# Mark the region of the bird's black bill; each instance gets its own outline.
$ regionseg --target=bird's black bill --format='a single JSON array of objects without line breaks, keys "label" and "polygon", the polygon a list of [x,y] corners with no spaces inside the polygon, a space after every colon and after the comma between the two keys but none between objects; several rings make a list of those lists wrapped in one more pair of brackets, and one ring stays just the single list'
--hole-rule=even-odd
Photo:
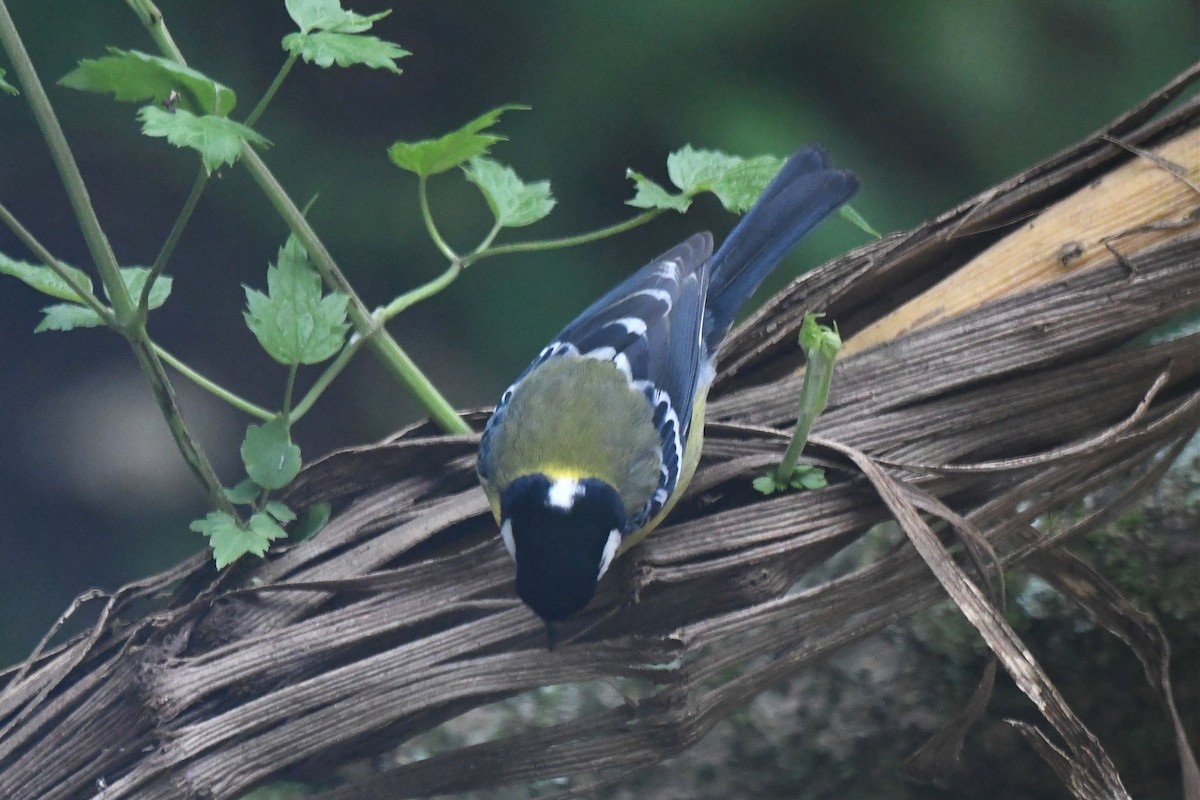
[{"label": "bird's black bill", "polygon": [[547,638],[547,644],[550,651],[554,650],[560,638],[560,631],[557,623],[548,621],[545,623]]}]

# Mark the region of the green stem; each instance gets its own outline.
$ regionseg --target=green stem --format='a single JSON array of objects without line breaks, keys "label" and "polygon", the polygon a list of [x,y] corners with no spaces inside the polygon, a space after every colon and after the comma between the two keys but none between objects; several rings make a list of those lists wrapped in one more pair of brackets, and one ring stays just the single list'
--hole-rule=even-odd
[{"label": "green stem", "polygon": [[182,65],[186,65],[183,55],[175,43],[164,23],[162,13],[151,0],[126,0],[127,5],[134,11],[157,45],[160,51]]},{"label": "green stem", "polygon": [[477,247],[473,250],[471,255],[476,255],[488,249],[498,234],[502,230],[502,226],[499,221],[496,221],[489,232]]},{"label": "green stem", "polygon": [[31,60],[17,31],[4,0],[0,0],[0,40],[9,57],[26,99],[46,142],[88,247],[112,304],[117,325],[123,328],[133,319],[133,306],[125,285],[121,277],[116,257],[95,213],[87,189],[63,132]]},{"label": "green stem", "polygon": [[[453,258],[445,271],[437,277],[418,287],[396,298],[385,307],[376,312],[383,322],[387,322],[410,307],[425,300],[443,290],[461,274],[466,259]],[[485,251],[502,228],[498,221],[468,258]]]},{"label": "green stem", "polygon": [[282,416],[290,422],[290,416],[292,408],[292,400],[299,364],[295,363],[290,365],[285,390],[282,411]]},{"label": "green stem", "polygon": [[[348,314],[358,334],[364,338],[375,353],[414,395],[441,429],[451,433],[470,433],[471,429],[458,415],[455,410],[371,313],[348,282],[315,232],[256,152],[243,142],[241,153],[243,162],[256,182],[288,226],[305,247],[313,264],[329,287],[348,296]],[[182,65],[187,63],[171,38],[159,11],[149,0],[127,0],[154,38],[162,52]]]},{"label": "green stem", "polygon": [[299,420],[312,406],[324,391],[349,363],[355,353],[359,350],[366,340],[356,334],[342,350],[337,357],[322,373],[306,393],[291,411],[289,418],[293,423]]},{"label": "green stem", "polygon": [[456,252],[445,242],[437,228],[432,216],[428,199],[427,184],[427,178],[423,175],[419,177],[418,189],[420,209],[424,223],[431,238],[437,247],[448,260],[455,262],[461,260]]},{"label": "green stem", "polygon": [[99,315],[109,326],[115,323],[111,309],[105,305],[83,284],[78,281],[75,276],[64,268],[54,257],[16,218],[4,205],[0,203],[0,219],[37,258],[48,267],[74,291],[80,300]]},{"label": "green stem", "polygon": [[385,366],[409,389],[439,427],[449,433],[471,433],[470,429],[449,403],[385,329],[360,299],[306,219],[256,152],[247,144],[242,145],[242,160],[253,178],[291,230],[305,247],[314,266],[331,288],[349,297],[347,312],[355,329]]},{"label": "green stem", "polygon": [[292,52],[288,57],[262,97],[254,108],[244,121],[245,125],[252,127],[261,116],[290,72],[298,57],[298,53]]},{"label": "green stem", "polygon": [[252,416],[265,421],[273,420],[277,415],[239,396],[201,374],[172,354],[160,345],[151,340],[151,346],[155,354],[179,373],[210,393],[225,401],[230,405]]},{"label": "green stem", "polygon": [[46,142],[112,306],[113,324],[127,339],[141,368],[146,375],[167,424],[185,461],[204,488],[211,506],[238,518],[205,454],[186,427],[172,387],[161,361],[154,352],[142,324],[137,318],[133,304],[121,275],[118,262],[93,208],[87,189],[59,123],[4,1],[0,0],[0,41],[8,54],[34,116]]},{"label": "green stem", "polygon": [[801,391],[800,406],[795,431],[783,458],[775,473],[776,484],[782,487],[789,485],[800,455],[807,442],[813,423],[826,407],[836,353],[840,347],[840,339],[835,332],[826,329],[810,338],[811,344],[805,341],[810,330],[818,328],[814,315],[806,315],[801,340],[805,345],[806,360],[805,373]]},{"label": "green stem", "polygon": [[[779,486],[787,486],[790,482],[799,458],[806,444],[816,415],[807,413],[803,409],[803,400],[802,409],[792,438],[782,460],[776,470],[775,479]],[[807,395],[809,384],[809,373],[806,371],[802,396]]]},{"label": "green stem", "polygon": [[430,281],[396,298],[377,313],[384,322],[388,321],[408,308],[439,292],[455,280],[462,271],[461,263],[455,259],[442,274]]},{"label": "green stem", "polygon": [[387,331],[381,328],[377,334],[368,338],[367,343],[374,353],[393,374],[399,377],[423,408],[429,413],[432,420],[446,433],[457,434],[471,434],[472,429],[449,403]]},{"label": "green stem", "polygon": [[[398,297],[378,312],[385,323],[405,310],[439,292],[455,280],[466,267],[482,259],[498,255],[522,252],[541,251],[573,246],[590,242],[626,231],[650,221],[661,213],[663,209],[652,209],[627,220],[598,230],[572,236],[555,239],[530,241],[491,247],[491,243],[503,227],[497,222],[478,246],[468,255],[461,257],[452,256],[450,266],[438,277],[417,288]],[[422,210],[427,220],[426,224],[437,244],[440,239],[429,215],[425,195],[422,190]]]},{"label": "green stem", "polygon": [[149,275],[138,301],[137,312],[139,321],[144,324],[148,310],[150,293],[154,283],[164,270],[207,184],[209,176],[207,169],[201,166],[190,192],[170,232],[153,264]]},{"label": "green stem", "polygon": [[156,400],[180,451],[193,474],[205,489],[210,507],[225,512],[240,523],[240,518],[235,508],[229,500],[204,451],[188,429],[180,412],[174,390],[159,358],[148,339],[144,335],[140,338],[130,338],[130,344],[139,363],[150,381]]},{"label": "green stem", "polygon": [[586,233],[560,238],[519,242],[491,247],[478,250],[462,258],[463,268],[485,258],[516,253],[545,251],[575,246],[592,242],[631,230],[654,219],[663,213],[666,209],[657,208],[650,209],[622,222]]}]

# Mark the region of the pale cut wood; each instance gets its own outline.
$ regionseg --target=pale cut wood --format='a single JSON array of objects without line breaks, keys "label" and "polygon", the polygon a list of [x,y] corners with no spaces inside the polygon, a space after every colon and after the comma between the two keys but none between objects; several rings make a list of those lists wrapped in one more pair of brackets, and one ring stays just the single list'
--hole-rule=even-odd
[{"label": "pale cut wood", "polygon": [[[1192,130],[1148,151],[1166,164],[1142,156],[1092,182],[1067,199],[1046,209],[1018,230],[993,245],[939,283],[848,339],[839,357],[844,358],[917,329],[964,312],[986,302],[1040,286],[1078,270],[1092,268],[1113,258],[1112,248],[1122,254],[1137,252],[1177,235],[1177,226],[1200,226],[1200,130]],[[1176,174],[1164,164],[1177,165],[1181,173]]]},{"label": "pale cut wood", "polygon": [[[0,797],[4,800],[233,800],[281,778],[309,782],[323,800],[398,800],[564,776],[577,796],[686,749],[755,694],[946,596],[925,563],[908,547],[836,579],[817,580],[811,571],[891,513],[862,475],[874,473],[923,512],[968,521],[1000,563],[1015,564],[1105,522],[1159,477],[1200,426],[1200,332],[1160,341],[1145,334],[1200,307],[1200,230],[1173,227],[1164,243],[1105,257],[1095,266],[952,316],[840,362],[833,401],[818,430],[832,483],[822,490],[760,497],[749,481],[782,451],[795,406],[796,328],[806,309],[825,308],[850,332],[867,327],[1041,213],[1140,159],[1112,139],[1149,150],[1200,126],[1200,95],[1163,109],[1200,80],[1199,64],[1103,131],[930,223],[864,247],[795,281],[732,338],[715,395],[706,451],[697,479],[668,524],[618,562],[559,650],[548,654],[537,619],[513,599],[511,567],[472,472],[476,441],[417,426],[386,443],[344,451],[312,464],[286,497],[293,507],[329,500],[337,510],[318,536],[218,574],[201,558],[110,595],[92,631],[0,674]],[[639,690],[622,704],[504,732],[481,744],[458,743],[417,762],[396,764],[395,746],[471,709],[550,684],[624,680]],[[1045,750],[1077,797],[1091,799],[1120,784],[1103,769],[1081,774],[1069,750]],[[1068,529],[1045,534],[1031,527],[1035,519],[1086,498],[1089,511]],[[1165,675],[1165,648],[1143,661]],[[1127,742],[1096,732],[1117,757]],[[865,470],[836,455],[857,449]],[[1114,219],[1111,236],[1140,223]],[[963,463],[1016,464],[1001,471]],[[1178,752],[1191,758],[1182,732]]]}]

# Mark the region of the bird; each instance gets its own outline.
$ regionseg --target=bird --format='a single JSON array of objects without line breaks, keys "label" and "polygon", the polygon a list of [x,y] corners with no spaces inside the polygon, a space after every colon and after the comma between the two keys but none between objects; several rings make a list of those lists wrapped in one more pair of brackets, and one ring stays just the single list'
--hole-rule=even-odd
[{"label": "bird", "polygon": [[720,348],[739,310],[783,257],[809,231],[857,192],[858,180],[851,172],[833,167],[822,147],[811,144],[792,154],[714,254],[711,233],[698,232],[650,262],[593,303],[561,331],[503,393],[481,436],[476,470],[508,553],[516,564],[515,593],[545,624],[549,648],[555,648],[560,623],[586,607],[615,558],[652,531],[672,509],[694,475],[702,448],[705,405]]}]

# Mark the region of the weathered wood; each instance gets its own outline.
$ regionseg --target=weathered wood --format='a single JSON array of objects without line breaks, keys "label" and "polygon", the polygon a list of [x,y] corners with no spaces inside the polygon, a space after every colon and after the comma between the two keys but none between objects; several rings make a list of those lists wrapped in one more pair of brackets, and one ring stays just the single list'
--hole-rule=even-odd
[{"label": "weathered wood", "polygon": [[[1200,306],[1200,193],[1141,152],[1195,141],[1200,132],[1200,96],[1159,113],[1200,77],[1195,67],[1145,104],[1086,141],[921,227],[863,247],[794,282],[734,334],[714,398],[706,457],[692,489],[667,525],[617,563],[591,608],[569,626],[567,645],[546,653],[538,620],[511,597],[511,568],[473,479],[474,438],[438,436],[422,425],[378,445],[342,451],[311,465],[290,491],[293,504],[332,501],[336,516],[316,538],[216,575],[204,558],[99,599],[106,609],[95,629],[0,674],[0,798],[232,798],[273,777],[321,777],[349,759],[377,755],[461,712],[542,685],[607,679],[641,695],[623,705],[356,779],[322,798],[416,797],[558,776],[628,771],[678,753],[760,691],[945,596],[925,562],[909,547],[845,576],[794,592],[796,581],[890,513],[888,506],[922,497],[975,526],[999,562],[1015,563],[1060,542],[1030,533],[1035,517],[1130,475],[1145,483],[1166,467],[1155,454],[1188,439],[1200,426],[1200,333],[1155,343],[1138,337]],[[829,488],[762,498],[749,481],[782,453],[798,396],[796,331],[805,310],[825,310],[864,345],[837,365],[829,410],[818,422],[815,454],[829,465]],[[1011,276],[1028,253],[1057,253],[1084,234],[1041,222],[1061,217],[1088,224],[1083,256],[1066,258],[1076,268],[966,302],[942,296],[961,267],[988,277],[997,258]],[[1087,215],[1104,192],[1170,185],[1172,203],[1113,202]],[[1093,525],[1133,496],[1130,489],[1087,518]],[[871,460],[860,469],[844,456],[851,450]],[[1152,238],[1120,235],[1151,224]]]}]

